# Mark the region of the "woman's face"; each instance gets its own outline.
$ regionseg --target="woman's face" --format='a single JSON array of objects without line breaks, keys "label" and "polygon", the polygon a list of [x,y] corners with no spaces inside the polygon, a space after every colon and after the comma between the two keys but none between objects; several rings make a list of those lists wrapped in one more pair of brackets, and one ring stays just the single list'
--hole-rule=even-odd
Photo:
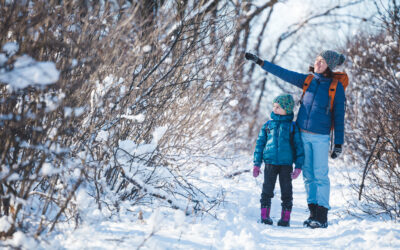
[{"label": "woman's face", "polygon": [[314,72],[317,73],[323,73],[328,67],[328,66],[325,60],[322,56],[318,56],[315,61],[314,66]]}]

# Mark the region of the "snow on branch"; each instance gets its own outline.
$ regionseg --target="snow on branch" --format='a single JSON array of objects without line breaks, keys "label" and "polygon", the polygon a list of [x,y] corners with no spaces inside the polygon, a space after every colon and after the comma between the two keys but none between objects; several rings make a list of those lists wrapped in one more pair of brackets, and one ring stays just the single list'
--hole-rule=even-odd
[{"label": "snow on branch", "polygon": [[59,77],[59,72],[53,62],[38,62],[34,60],[34,59],[27,55],[23,55],[17,58],[13,64],[12,69],[6,69],[5,65],[9,58],[15,54],[18,50],[18,44],[14,43],[6,43],[3,47],[3,51],[7,54],[0,54],[0,81],[7,84],[14,89],[18,89],[25,88],[31,85],[47,85],[52,84],[58,81]]}]

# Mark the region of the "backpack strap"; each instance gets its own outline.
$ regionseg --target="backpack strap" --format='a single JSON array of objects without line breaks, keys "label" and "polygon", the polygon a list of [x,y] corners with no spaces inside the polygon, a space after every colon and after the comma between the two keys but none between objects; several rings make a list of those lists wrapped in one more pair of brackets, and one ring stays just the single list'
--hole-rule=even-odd
[{"label": "backpack strap", "polygon": [[333,105],[335,96],[338,83],[338,79],[334,77],[332,80],[332,81],[329,88],[329,99],[330,107],[329,107],[332,113],[333,109]]},{"label": "backpack strap", "polygon": [[313,74],[309,74],[306,78],[303,84],[303,91],[302,95],[300,99],[301,102],[303,98],[303,97],[309,86],[314,76]]}]

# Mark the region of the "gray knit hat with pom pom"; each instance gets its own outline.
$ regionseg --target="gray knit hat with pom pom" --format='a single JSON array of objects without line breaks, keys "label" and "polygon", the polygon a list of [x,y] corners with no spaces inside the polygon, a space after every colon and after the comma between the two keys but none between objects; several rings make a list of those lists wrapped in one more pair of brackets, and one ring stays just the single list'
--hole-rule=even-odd
[{"label": "gray knit hat with pom pom", "polygon": [[345,59],[344,55],[334,51],[330,50],[324,50],[318,55],[321,56],[322,56],[326,62],[329,68],[333,71],[336,66],[342,65],[345,60]]}]

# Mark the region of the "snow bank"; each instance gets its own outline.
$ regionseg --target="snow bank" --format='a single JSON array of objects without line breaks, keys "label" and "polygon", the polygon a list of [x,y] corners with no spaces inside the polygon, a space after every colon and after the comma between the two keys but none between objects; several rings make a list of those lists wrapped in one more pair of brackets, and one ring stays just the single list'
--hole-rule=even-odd
[{"label": "snow bank", "polygon": [[13,238],[5,241],[5,243],[15,248],[20,249],[20,248],[25,249],[35,249],[38,247],[38,243],[32,238],[28,236],[27,236],[22,232],[19,231],[13,234]]},{"label": "snow bank", "polygon": [[0,218],[0,232],[6,232],[11,228],[11,224],[7,216],[4,216]]},{"label": "snow bank", "polygon": [[19,48],[19,47],[18,43],[13,42],[9,42],[5,44],[2,49],[7,55],[9,57],[13,56],[14,55],[18,52]]}]

